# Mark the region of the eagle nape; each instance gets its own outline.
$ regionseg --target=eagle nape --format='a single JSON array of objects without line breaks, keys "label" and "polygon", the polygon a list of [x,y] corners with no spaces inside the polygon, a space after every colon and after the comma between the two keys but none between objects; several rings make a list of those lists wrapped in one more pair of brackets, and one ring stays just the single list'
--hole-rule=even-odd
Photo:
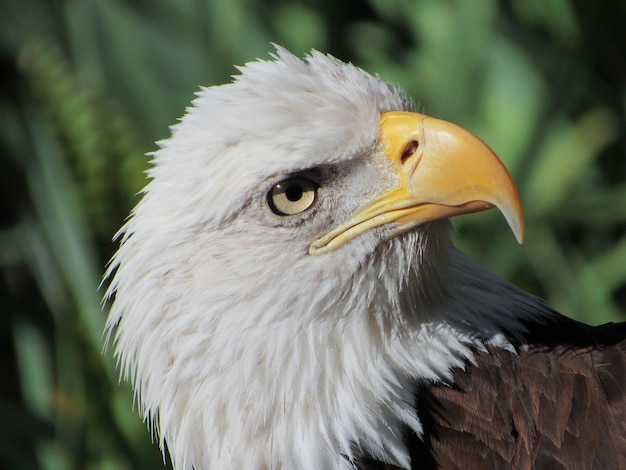
[{"label": "eagle nape", "polygon": [[249,62],[231,84],[201,89],[187,113],[155,153],[143,197],[120,232],[120,245],[107,270],[111,306],[106,328],[123,377],[131,380],[142,416],[155,429],[176,470],[244,469],[501,469],[506,468],[595,469],[626,468],[626,324],[591,327],[562,316],[531,295],[477,265],[452,245],[450,217],[497,207],[521,243],[524,225],[520,199],[510,174],[492,150],[476,136],[453,124],[411,111],[411,101],[399,87],[315,50],[302,60],[279,46],[270,60]]}]

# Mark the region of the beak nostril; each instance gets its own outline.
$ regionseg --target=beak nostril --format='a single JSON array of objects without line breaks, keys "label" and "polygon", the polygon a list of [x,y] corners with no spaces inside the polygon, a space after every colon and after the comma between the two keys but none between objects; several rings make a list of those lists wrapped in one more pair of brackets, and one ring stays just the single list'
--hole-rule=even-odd
[{"label": "beak nostril", "polygon": [[419,145],[418,141],[414,140],[413,140],[406,145],[403,151],[400,159],[402,164],[405,164],[408,159],[413,155],[415,154]]}]

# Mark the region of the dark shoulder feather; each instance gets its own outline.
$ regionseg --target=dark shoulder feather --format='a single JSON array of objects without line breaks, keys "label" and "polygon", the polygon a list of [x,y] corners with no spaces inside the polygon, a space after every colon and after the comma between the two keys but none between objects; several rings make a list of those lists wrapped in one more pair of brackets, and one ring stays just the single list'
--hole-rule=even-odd
[{"label": "dark shoulder feather", "polygon": [[518,353],[491,346],[485,351],[475,351],[476,363],[455,371],[453,383],[424,386],[418,392],[416,405],[425,430],[423,440],[409,435],[414,468],[449,469],[611,469],[626,468],[626,323],[592,327],[555,315],[542,322],[527,322],[527,333],[511,339]]}]

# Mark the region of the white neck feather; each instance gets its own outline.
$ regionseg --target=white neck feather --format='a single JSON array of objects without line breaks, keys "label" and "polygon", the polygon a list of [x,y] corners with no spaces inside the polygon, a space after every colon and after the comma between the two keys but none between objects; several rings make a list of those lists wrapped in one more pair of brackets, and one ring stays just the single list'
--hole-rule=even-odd
[{"label": "white neck feather", "polygon": [[[115,346],[124,374],[132,379],[147,421],[153,418],[177,470],[233,468],[279,469],[351,468],[350,460],[364,454],[408,469],[410,461],[402,438],[408,428],[420,435],[422,430],[414,400],[415,387],[419,382],[449,380],[453,369],[473,360],[472,349],[491,341],[507,346],[498,331],[520,329],[519,317],[533,315],[533,300],[447,246],[440,253],[452,253],[449,263],[408,262],[392,271],[384,263],[400,263],[400,255],[416,245],[415,237],[408,236],[389,244],[386,253],[375,256],[353,276],[325,291],[321,282],[314,295],[292,296],[266,297],[263,282],[256,291],[242,295],[233,279],[211,285],[193,285],[193,279],[166,279],[170,272],[129,283],[119,281],[134,264],[128,260],[120,267],[110,291],[117,290],[108,329],[116,327]],[[178,295],[166,297],[159,283],[184,282],[192,300]],[[431,281],[427,292],[420,281],[424,276]],[[451,266],[447,272],[436,271],[442,265]],[[142,302],[140,314],[129,315]],[[401,273],[390,278],[382,274],[390,272]],[[330,294],[338,291],[345,293],[339,298]],[[449,286],[444,292],[437,285]],[[132,245],[132,237],[123,245]],[[272,291],[281,292],[280,284]]]}]

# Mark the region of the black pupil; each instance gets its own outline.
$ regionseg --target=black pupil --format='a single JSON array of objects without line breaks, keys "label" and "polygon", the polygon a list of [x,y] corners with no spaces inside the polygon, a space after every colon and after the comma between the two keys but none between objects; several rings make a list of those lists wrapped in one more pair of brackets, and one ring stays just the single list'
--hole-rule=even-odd
[{"label": "black pupil", "polygon": [[285,194],[288,200],[294,202],[299,200],[302,198],[303,192],[302,187],[296,184],[292,184],[287,186],[285,190]]}]

